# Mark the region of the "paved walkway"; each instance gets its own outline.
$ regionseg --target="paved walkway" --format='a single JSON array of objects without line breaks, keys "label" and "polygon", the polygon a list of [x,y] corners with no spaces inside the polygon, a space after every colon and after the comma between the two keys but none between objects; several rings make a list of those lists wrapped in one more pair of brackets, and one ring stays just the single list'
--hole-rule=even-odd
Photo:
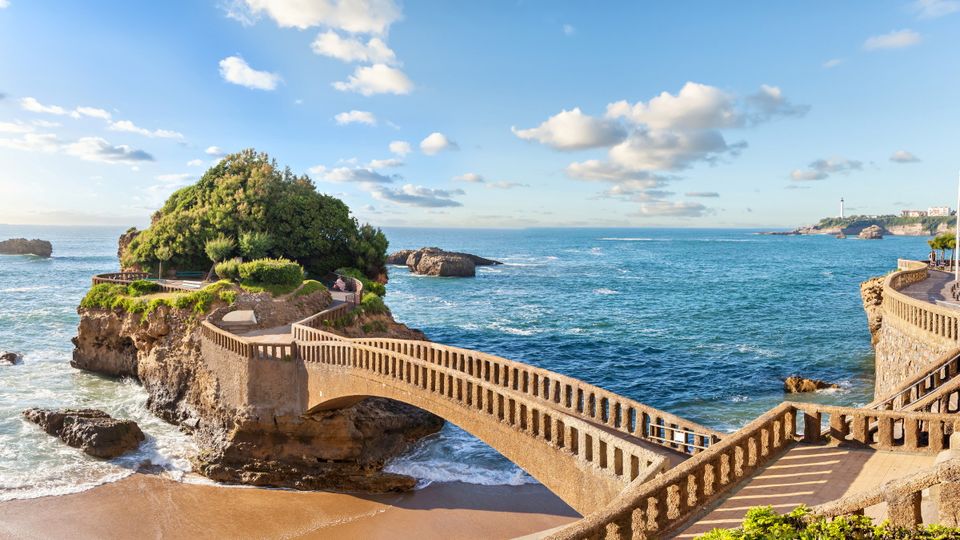
[{"label": "paved walkway", "polygon": [[[799,444],[789,450],[781,457],[760,470],[744,485],[713,505],[712,510],[676,537],[691,538],[717,528],[733,528],[739,525],[748,509],[755,506],[771,505],[780,513],[788,512],[801,504],[812,506],[832,501],[848,495],[868,490],[904,475],[933,465],[935,456],[886,452],[861,449],[815,446]],[[866,515],[877,519],[885,517],[885,504],[866,509]]]},{"label": "paved walkway", "polygon": [[951,297],[949,288],[954,279],[955,274],[936,270],[929,270],[927,279],[907,286],[898,291],[913,298],[932,303],[947,301],[951,303],[955,302]]}]

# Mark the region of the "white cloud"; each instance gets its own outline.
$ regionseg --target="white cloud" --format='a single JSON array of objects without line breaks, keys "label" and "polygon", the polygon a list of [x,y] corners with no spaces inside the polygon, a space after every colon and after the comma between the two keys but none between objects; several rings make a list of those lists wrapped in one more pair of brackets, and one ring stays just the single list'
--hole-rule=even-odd
[{"label": "white cloud", "polygon": [[370,168],[360,167],[355,168],[347,167],[340,167],[329,169],[323,166],[315,166],[307,170],[322,179],[330,182],[343,183],[385,184],[393,182],[393,178],[389,176],[378,173]]},{"label": "white cloud", "polygon": [[228,82],[249,88],[268,91],[274,90],[282,79],[278,74],[257,70],[249,66],[245,60],[239,56],[230,56],[220,61],[219,65],[221,77]]},{"label": "white cloud", "polygon": [[377,121],[375,116],[372,112],[356,110],[352,110],[348,112],[342,112],[334,116],[335,121],[340,125],[344,125],[352,123],[361,123],[371,125],[376,125]]},{"label": "white cloud", "polygon": [[579,107],[571,110],[563,110],[559,113],[549,118],[537,127],[528,129],[511,128],[512,132],[518,137],[525,140],[533,140],[560,150],[576,150],[606,146],[613,144],[623,139],[626,135],[624,128],[614,121],[596,118],[583,114]]},{"label": "white cloud", "polygon": [[738,126],[743,120],[735,108],[736,102],[733,96],[715,87],[699,83],[687,82],[676,96],[666,91],[646,102],[641,102],[631,105],[626,101],[613,102],[607,106],[607,118],[626,118],[637,124],[643,124],[653,129],[713,129]]},{"label": "white cloud", "polygon": [[729,146],[722,135],[717,130],[689,131],[651,131],[637,130],[623,142],[610,149],[609,156],[613,162],[629,170],[680,170],[688,168],[698,161],[714,162],[725,154],[736,156],[747,144],[742,142]]},{"label": "white cloud", "polygon": [[404,162],[398,158],[388,158],[384,159],[375,159],[370,161],[366,166],[366,168],[372,169],[393,168],[403,166]]},{"label": "white cloud", "polygon": [[862,162],[840,157],[834,157],[825,159],[818,159],[810,163],[806,169],[797,169],[791,172],[790,176],[793,181],[814,181],[826,179],[832,174],[837,173],[844,174],[848,174],[853,171],[862,169]]},{"label": "white cloud", "polygon": [[456,142],[452,141],[445,135],[439,132],[433,132],[421,141],[419,146],[422,152],[427,155],[435,155],[444,150],[456,150],[459,148]]},{"label": "white cloud", "polygon": [[34,125],[45,128],[54,128],[62,126],[62,124],[58,122],[51,121],[40,119],[36,119],[32,121],[33,126]]},{"label": "white cloud", "polygon": [[956,0],[915,0],[912,5],[912,9],[916,12],[918,17],[922,19],[926,19],[935,18],[951,14],[960,11],[960,1]]},{"label": "white cloud", "polygon": [[34,131],[34,127],[19,121],[13,122],[0,122],[0,133],[12,133],[16,134],[21,133],[28,133]]},{"label": "white cloud", "polygon": [[406,141],[393,141],[389,143],[389,151],[402,157],[410,153],[412,150],[410,143]]},{"label": "white cloud", "polygon": [[226,155],[226,152],[218,146],[209,146],[205,151],[206,154],[215,157],[222,157]]},{"label": "white cloud", "polygon": [[109,129],[113,131],[136,133],[137,134],[152,138],[159,138],[182,139],[185,137],[180,133],[175,131],[161,129],[151,130],[137,126],[132,122],[127,119],[109,123]]},{"label": "white cloud", "polygon": [[863,44],[863,48],[868,51],[886,49],[894,49],[907,47],[918,44],[921,40],[920,34],[910,29],[905,29],[897,31],[892,31],[886,34],[869,37]]},{"label": "white cloud", "polygon": [[571,36],[575,34],[576,30],[574,26],[569,24],[564,24],[562,28],[563,32],[566,36]]},{"label": "white cloud", "polygon": [[376,199],[404,205],[429,208],[452,207],[463,206],[459,201],[453,200],[453,196],[464,195],[463,190],[451,190],[435,189],[407,184],[397,189],[391,189],[378,186],[371,186],[370,193]]},{"label": "white cloud", "polygon": [[331,57],[346,62],[355,62],[391,64],[396,63],[396,55],[381,38],[375,37],[369,39],[366,43],[354,37],[343,37],[335,31],[328,31],[319,34],[310,46],[315,54]]},{"label": "white cloud", "polygon": [[573,178],[590,181],[619,182],[627,181],[644,183],[648,188],[657,187],[664,184],[665,179],[648,171],[638,170],[631,170],[613,163],[597,160],[586,160],[588,161],[571,163],[566,169],[567,175]]},{"label": "white cloud", "polygon": [[497,189],[510,189],[522,187],[530,187],[529,184],[515,182],[503,181],[498,181],[486,184],[488,188]]},{"label": "white cloud", "polygon": [[81,116],[97,118],[109,121],[111,118],[111,113],[101,108],[89,107],[80,106],[76,108],[70,115],[78,119]]},{"label": "white cloud", "polygon": [[701,198],[716,198],[720,196],[718,192],[687,192],[684,194],[686,197]]},{"label": "white cloud", "polygon": [[187,162],[186,165],[192,167],[199,167],[204,165],[204,161],[200,159],[194,159]]},{"label": "white cloud", "polygon": [[775,117],[803,116],[809,111],[810,107],[806,105],[794,105],[787,100],[779,87],[762,84],[758,92],[747,96],[745,100],[745,111],[744,116],[749,123],[756,124],[770,120]]},{"label": "white cloud", "polygon": [[8,0],[0,0],[0,9],[2,9],[6,8],[10,6],[10,1]]},{"label": "white cloud", "polygon": [[244,0],[249,14],[239,13],[239,3],[229,4],[233,11],[231,17],[240,20],[266,14],[280,26],[302,29],[318,26],[326,26],[352,33],[369,33],[382,34],[395,22],[401,18],[400,7],[392,0]]},{"label": "white cloud", "polygon": [[61,146],[60,142],[55,134],[31,133],[25,133],[21,138],[0,138],[0,147],[26,151],[36,151],[49,153],[58,151]]},{"label": "white cloud", "polygon": [[905,163],[918,162],[921,160],[919,158],[910,152],[905,150],[898,150],[890,157],[890,161],[901,163]]},{"label": "white cloud", "polygon": [[114,164],[115,163],[134,164],[146,161],[154,161],[153,156],[142,150],[125,145],[113,145],[101,137],[83,137],[77,141],[65,146],[66,153],[84,160]]},{"label": "white cloud", "polygon": [[381,63],[370,66],[357,67],[353,74],[349,76],[347,81],[340,81],[332,83],[334,88],[341,91],[350,91],[359,93],[365,96],[387,93],[401,95],[409,94],[413,88],[413,84],[407,76],[400,70]]},{"label": "white cloud", "polygon": [[165,174],[156,176],[155,179],[167,183],[182,183],[187,181],[193,177],[193,174],[189,173],[176,173],[172,174]]},{"label": "white cloud", "polygon": [[26,97],[21,99],[20,100],[20,104],[23,109],[31,112],[51,114],[60,115],[64,115],[68,114],[68,111],[62,107],[54,105],[42,105],[39,101],[32,97]]},{"label": "white cloud", "polygon": [[464,174],[453,177],[452,180],[461,182],[472,183],[484,183],[485,179],[480,174],[469,172]]},{"label": "white cloud", "polygon": [[640,217],[700,217],[707,213],[708,209],[703,204],[687,201],[651,201],[640,205],[637,213],[633,215]]},{"label": "white cloud", "polygon": [[823,67],[828,69],[836,67],[842,64],[843,60],[839,58],[836,58],[828,60],[822,64],[822,68]]}]

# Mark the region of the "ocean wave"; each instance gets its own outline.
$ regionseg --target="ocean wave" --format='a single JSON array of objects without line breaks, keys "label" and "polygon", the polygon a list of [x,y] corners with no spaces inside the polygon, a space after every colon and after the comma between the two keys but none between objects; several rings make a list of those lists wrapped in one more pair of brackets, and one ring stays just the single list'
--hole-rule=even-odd
[{"label": "ocean wave", "polygon": [[615,241],[634,242],[657,241],[653,238],[641,237],[603,237],[598,239],[601,241]]},{"label": "ocean wave", "polygon": [[0,289],[0,293],[8,293],[29,292],[47,289],[53,288],[52,286],[46,285],[42,285],[40,286],[35,286],[15,287]]},{"label": "ocean wave", "polygon": [[513,486],[539,483],[520,469],[501,470],[484,468],[479,468],[475,465],[461,462],[442,459],[423,462],[407,462],[399,459],[385,467],[383,471],[412,476],[418,480],[417,488],[421,489],[435,482],[462,482],[472,484],[491,486],[498,485],[508,485]]},{"label": "ocean wave", "polygon": [[596,294],[605,295],[613,295],[620,294],[618,291],[606,288],[599,288],[592,291]]}]

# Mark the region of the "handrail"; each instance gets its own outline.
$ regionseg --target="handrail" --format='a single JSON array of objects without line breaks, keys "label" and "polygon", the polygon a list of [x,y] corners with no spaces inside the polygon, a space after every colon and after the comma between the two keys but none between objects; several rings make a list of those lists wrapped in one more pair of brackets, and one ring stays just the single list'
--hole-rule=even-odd
[{"label": "handrail", "polygon": [[[120,272],[95,275],[92,279],[92,284],[96,285],[105,283],[127,285],[135,281],[147,279],[150,273],[144,272]],[[198,290],[195,288],[184,287],[173,283],[165,283],[160,280],[151,282],[157,285],[159,292],[176,292],[193,291]]]},{"label": "handrail", "polygon": [[955,347],[960,338],[960,311],[910,297],[898,290],[909,285],[926,279],[928,275],[927,264],[918,261],[898,260],[899,270],[888,275],[883,282],[883,299],[882,306],[884,323],[890,323],[905,331],[913,333],[919,332],[925,339],[929,339],[946,347]]},{"label": "handrail", "polygon": [[937,390],[945,383],[960,374],[960,348],[956,348],[939,357],[923,369],[920,374],[908,380],[900,385],[887,396],[868,404],[865,408],[886,409],[906,409]]}]

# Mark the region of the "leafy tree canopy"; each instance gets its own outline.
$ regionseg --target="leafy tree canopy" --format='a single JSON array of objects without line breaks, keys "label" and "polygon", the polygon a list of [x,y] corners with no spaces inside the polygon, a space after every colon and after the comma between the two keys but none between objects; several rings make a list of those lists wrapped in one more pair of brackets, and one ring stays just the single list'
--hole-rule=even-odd
[{"label": "leafy tree canopy", "polygon": [[369,225],[360,226],[343,201],[317,192],[309,177],[296,175],[288,168],[280,169],[268,155],[248,149],[228,156],[207,171],[197,183],[176,191],[152,217],[151,226],[136,237],[123,254],[123,266],[154,267],[168,249],[171,253],[170,265],[179,269],[199,270],[209,268],[212,262],[206,251],[208,241],[223,238],[241,239],[241,246],[261,257],[287,258],[298,262],[312,275],[322,275],[339,267],[356,266],[372,279],[384,272],[387,240],[381,231]]}]

